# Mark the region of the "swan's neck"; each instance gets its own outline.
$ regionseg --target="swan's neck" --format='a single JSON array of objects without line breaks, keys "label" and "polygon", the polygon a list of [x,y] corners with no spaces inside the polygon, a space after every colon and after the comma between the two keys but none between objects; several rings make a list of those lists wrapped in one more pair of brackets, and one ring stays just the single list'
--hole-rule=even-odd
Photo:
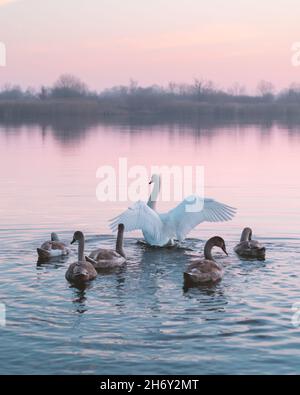
[{"label": "swan's neck", "polygon": [[126,256],[123,247],[123,237],[124,231],[122,228],[121,230],[119,229],[118,231],[116,245],[116,252],[118,253],[125,258],[126,258]]},{"label": "swan's neck", "polygon": [[159,176],[158,178],[156,178],[153,184],[153,188],[149,197],[147,204],[151,209],[155,210],[156,206],[156,204],[160,191],[160,189],[161,181]]},{"label": "swan's neck", "polygon": [[212,249],[215,245],[210,241],[206,242],[204,250],[204,255],[206,260],[212,260],[212,261],[214,260],[212,256]]},{"label": "swan's neck", "polygon": [[84,257],[84,246],[85,242],[83,237],[77,242],[79,242],[78,249],[78,262],[83,262],[85,260]]},{"label": "swan's neck", "polygon": [[246,241],[250,241],[252,237],[252,230],[249,228],[245,228],[242,233],[240,242]]}]

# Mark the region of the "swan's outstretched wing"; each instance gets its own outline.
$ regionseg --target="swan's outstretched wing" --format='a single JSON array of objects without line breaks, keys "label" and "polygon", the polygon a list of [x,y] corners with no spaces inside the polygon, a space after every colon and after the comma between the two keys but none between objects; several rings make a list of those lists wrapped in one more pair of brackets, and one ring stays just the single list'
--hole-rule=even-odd
[{"label": "swan's outstretched wing", "polygon": [[190,231],[199,224],[204,221],[213,222],[229,221],[235,216],[236,209],[224,204],[218,202],[213,199],[207,198],[201,198],[195,195],[192,195],[185,199],[177,206],[164,215],[164,219],[174,230],[178,239],[179,240],[183,240]]},{"label": "swan's outstretched wing", "polygon": [[110,221],[110,227],[112,231],[116,231],[119,223],[123,223],[126,231],[141,230],[146,233],[150,235],[154,239],[159,239],[161,236],[162,226],[162,222],[158,214],[153,210],[145,203],[141,201],[138,201],[121,214]]}]

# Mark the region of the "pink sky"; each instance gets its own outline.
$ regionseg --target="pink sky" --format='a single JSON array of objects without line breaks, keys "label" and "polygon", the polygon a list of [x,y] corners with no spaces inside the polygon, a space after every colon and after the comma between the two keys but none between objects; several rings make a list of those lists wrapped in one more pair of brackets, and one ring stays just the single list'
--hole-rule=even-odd
[{"label": "pink sky", "polygon": [[191,0],[153,0],[149,2],[134,0],[24,0],[15,1],[0,0],[0,39],[7,47],[7,68],[0,67],[0,86],[7,82],[17,83],[23,86],[32,85],[51,84],[61,73],[69,72],[81,77],[91,88],[100,89],[118,84],[126,84],[131,77],[138,80],[141,85],[157,83],[165,85],[168,81],[191,82],[196,76],[211,79],[222,87],[228,87],[237,81],[247,86],[252,91],[261,79],[271,80],[278,89],[300,79],[300,67],[292,67],[291,60],[293,43],[300,41],[300,31],[299,26],[300,4],[298,0],[226,0],[211,0],[207,1]]}]

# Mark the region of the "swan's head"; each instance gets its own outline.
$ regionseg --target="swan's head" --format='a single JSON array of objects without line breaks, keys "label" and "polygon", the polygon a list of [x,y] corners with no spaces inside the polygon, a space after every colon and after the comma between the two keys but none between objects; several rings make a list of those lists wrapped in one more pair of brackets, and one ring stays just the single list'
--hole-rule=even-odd
[{"label": "swan's head", "polygon": [[51,241],[55,242],[53,241],[59,241],[58,235],[54,232],[52,232],[51,235]]},{"label": "swan's head", "polygon": [[73,278],[75,282],[84,282],[89,280],[89,273],[87,269],[81,265],[80,264],[76,264],[73,271]]},{"label": "swan's head", "polygon": [[153,174],[151,177],[149,184],[160,182],[160,175],[158,174]]},{"label": "swan's head", "polygon": [[228,256],[224,239],[218,236],[216,236],[214,237],[209,240],[212,245],[215,246],[216,246],[222,249],[224,253]]},{"label": "swan's head", "polygon": [[80,231],[76,231],[73,236],[73,241],[72,239],[71,244],[73,244],[77,241],[84,239],[84,236],[82,232]]}]

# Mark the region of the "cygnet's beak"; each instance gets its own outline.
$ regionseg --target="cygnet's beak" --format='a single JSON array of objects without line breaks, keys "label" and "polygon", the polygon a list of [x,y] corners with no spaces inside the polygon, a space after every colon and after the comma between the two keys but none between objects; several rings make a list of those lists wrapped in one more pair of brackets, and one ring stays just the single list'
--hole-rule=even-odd
[{"label": "cygnet's beak", "polygon": [[222,249],[224,253],[228,256],[228,254],[226,250],[226,249],[225,245]]}]

